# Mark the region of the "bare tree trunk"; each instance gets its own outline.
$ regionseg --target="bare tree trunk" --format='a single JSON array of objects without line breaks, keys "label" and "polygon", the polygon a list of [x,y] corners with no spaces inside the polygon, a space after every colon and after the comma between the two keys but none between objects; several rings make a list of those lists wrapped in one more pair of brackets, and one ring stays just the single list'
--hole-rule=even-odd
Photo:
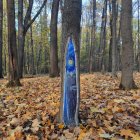
[{"label": "bare tree trunk", "polygon": [[117,42],[116,37],[117,39],[116,35],[117,37],[116,32],[116,23],[117,19],[116,6],[116,0],[112,0],[112,27],[113,25],[112,30],[112,75],[115,76],[116,76],[116,69],[117,63],[115,62],[117,62],[116,58],[117,54],[117,45],[116,44]]},{"label": "bare tree trunk", "polygon": [[92,73],[93,69],[93,61],[94,51],[96,43],[96,0],[93,0],[93,23],[91,31],[91,45],[89,59],[89,73]]},{"label": "bare tree trunk", "polygon": [[[122,46],[121,43],[121,24],[122,20],[121,15],[120,13],[119,24],[118,30],[119,29],[117,37],[117,71],[120,71],[121,65],[121,53],[120,55]],[[119,7],[117,4],[117,9],[118,11]],[[116,12],[119,14],[119,11]],[[117,17],[118,17],[118,16],[117,15]]]},{"label": "bare tree trunk", "polygon": [[39,42],[37,56],[36,55],[37,59],[37,74],[40,74],[40,66],[41,56],[41,52],[42,46],[41,42]]},{"label": "bare tree trunk", "polygon": [[140,16],[139,8],[140,4],[139,5],[139,0],[137,0],[138,4],[138,70],[140,73],[140,34],[139,36],[140,32],[140,28],[139,24]]},{"label": "bare tree trunk", "polygon": [[16,37],[15,21],[15,9],[14,0],[7,0],[7,11],[8,27],[8,45],[9,61],[9,75],[8,80],[9,78],[9,83],[7,85],[8,87],[15,86],[19,86],[21,85],[19,80],[18,69],[18,59],[17,52]]},{"label": "bare tree trunk", "polygon": [[21,76],[23,72],[23,63],[20,62],[22,61],[23,62],[24,49],[25,37],[24,32],[23,34],[24,29],[23,20],[23,0],[19,0],[18,3],[18,58],[19,66],[18,64],[19,68],[18,67],[19,71],[19,75],[21,79],[23,77]]},{"label": "bare tree trunk", "polygon": [[112,70],[112,7],[111,0],[109,0],[109,7],[110,21],[110,38],[109,51],[109,58],[108,71],[111,72]]},{"label": "bare tree trunk", "polygon": [[3,27],[3,0],[1,0],[0,3],[0,78],[3,78],[3,74],[2,61],[2,55],[3,41],[3,32],[2,34],[3,30],[2,31]]},{"label": "bare tree trunk", "polygon": [[103,63],[104,58],[106,43],[106,28],[107,14],[107,0],[104,0],[104,6],[102,14],[102,19],[101,28],[100,39],[99,54],[99,59],[98,70],[100,71],[104,69],[104,61]]},{"label": "bare tree trunk", "polygon": [[[60,122],[64,122],[67,125],[78,125],[79,123],[79,118],[78,120],[79,115],[79,111],[80,93],[80,75],[79,71],[80,67],[80,30],[81,30],[80,26],[81,16],[82,0],[65,0],[64,4],[64,8],[62,18],[62,39],[61,58],[61,81],[62,79],[61,88],[62,89],[61,92],[62,92],[61,97],[60,116]],[[70,40],[74,43],[75,51],[76,57],[75,55],[76,71],[76,89],[71,91],[71,93],[69,97],[68,107],[65,108],[65,110],[73,112],[72,114],[70,113],[71,116],[67,116],[64,112],[64,108],[63,108],[65,104],[64,100],[65,100],[64,96],[64,92],[66,92],[67,91],[63,88],[65,87],[66,88],[64,85],[65,73],[66,60],[65,59],[68,45],[68,41],[70,37],[74,40]],[[68,89],[69,91],[69,87],[68,86]],[[74,64],[73,62],[72,64]],[[68,85],[70,86],[72,85]]]},{"label": "bare tree trunk", "polygon": [[55,77],[59,76],[58,60],[58,51],[57,36],[57,24],[58,18],[59,2],[61,0],[53,0],[52,6],[51,17],[50,32],[50,77]]},{"label": "bare tree trunk", "polygon": [[31,54],[31,60],[30,73],[33,75],[35,75],[35,70],[34,57],[34,46],[32,32],[32,26],[31,24],[30,31],[30,40]]},{"label": "bare tree trunk", "polygon": [[122,0],[122,20],[123,18],[121,27],[122,41],[122,74],[120,86],[121,89],[131,89],[136,88],[136,86],[133,79],[133,70],[134,60],[133,62],[134,56],[133,48],[132,31],[132,0],[126,1],[127,0]]},{"label": "bare tree trunk", "polygon": [[[49,53],[47,47],[47,45],[45,45],[44,52],[44,62],[45,60],[44,65],[44,74],[48,73],[49,70],[48,69]],[[47,3],[45,6],[44,15],[44,19],[45,17],[44,22],[44,26],[46,29],[47,31],[48,29],[48,25],[47,12]],[[48,43],[49,41],[48,42],[49,35],[49,34],[50,33],[46,32],[46,36]]]}]

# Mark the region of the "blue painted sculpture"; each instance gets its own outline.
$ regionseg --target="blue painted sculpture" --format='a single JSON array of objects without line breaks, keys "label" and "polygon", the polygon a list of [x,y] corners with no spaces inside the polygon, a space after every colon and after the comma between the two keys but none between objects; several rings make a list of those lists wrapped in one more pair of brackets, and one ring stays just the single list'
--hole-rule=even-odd
[{"label": "blue painted sculpture", "polygon": [[64,85],[64,96],[63,100],[64,98],[63,111],[63,118],[65,125],[70,125],[75,124],[76,104],[77,106],[77,92],[76,75],[76,57],[74,48],[74,44],[72,40],[72,38],[70,38],[68,42],[67,49],[66,47],[65,64],[65,68]]}]

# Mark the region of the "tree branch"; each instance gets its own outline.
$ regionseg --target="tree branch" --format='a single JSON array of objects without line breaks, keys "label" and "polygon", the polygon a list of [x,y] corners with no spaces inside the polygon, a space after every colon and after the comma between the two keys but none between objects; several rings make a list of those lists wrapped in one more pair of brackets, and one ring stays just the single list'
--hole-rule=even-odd
[{"label": "tree branch", "polygon": [[27,24],[25,26],[24,30],[24,34],[26,34],[26,33],[30,27],[36,19],[41,12],[45,5],[47,1],[48,0],[44,0],[44,1],[42,5],[36,14],[30,21],[31,22],[27,22]]},{"label": "tree branch", "polygon": [[33,0],[29,0],[29,5],[24,19],[24,26],[25,28],[28,24],[31,18],[31,14],[33,5]]}]

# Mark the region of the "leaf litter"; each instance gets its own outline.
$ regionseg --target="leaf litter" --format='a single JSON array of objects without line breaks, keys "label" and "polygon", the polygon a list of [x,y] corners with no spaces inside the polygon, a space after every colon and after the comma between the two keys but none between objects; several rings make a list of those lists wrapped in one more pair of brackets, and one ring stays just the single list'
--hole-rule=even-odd
[{"label": "leaf litter", "polygon": [[[96,73],[92,74],[81,74],[81,87],[80,116],[80,125],[74,128],[67,127],[63,124],[59,124],[57,121],[57,114],[59,113],[60,97],[60,91],[61,83],[60,78],[50,78],[47,76],[31,78],[26,78],[21,80],[23,86],[14,88],[5,88],[6,80],[1,80],[0,83],[0,140],[63,140],[102,140],[106,139],[113,140],[140,140],[140,89],[136,90],[124,91],[118,89],[120,80],[120,76],[117,78],[112,78],[110,74],[103,75],[100,73]],[[140,88],[140,74],[135,73],[135,81]]]}]

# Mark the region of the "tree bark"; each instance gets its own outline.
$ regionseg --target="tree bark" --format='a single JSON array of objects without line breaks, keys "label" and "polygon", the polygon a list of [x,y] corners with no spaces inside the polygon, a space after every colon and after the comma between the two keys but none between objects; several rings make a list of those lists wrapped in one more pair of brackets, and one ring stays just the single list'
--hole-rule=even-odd
[{"label": "tree bark", "polygon": [[17,52],[16,37],[15,21],[15,7],[14,0],[7,0],[7,11],[8,27],[8,46],[9,62],[9,78],[8,76],[9,83],[7,85],[8,87],[15,86],[19,86],[21,85],[19,80],[18,69],[18,59]]},{"label": "tree bark", "polygon": [[89,59],[89,73],[92,73],[93,69],[93,59],[94,51],[96,43],[96,0],[93,0],[93,23],[91,31],[91,45]]},{"label": "tree bark", "polygon": [[57,35],[57,24],[58,18],[59,2],[61,0],[53,0],[52,6],[51,17],[50,32],[50,77],[55,77],[59,76],[58,60],[58,50]]},{"label": "tree bark", "polygon": [[3,27],[3,0],[1,0],[0,3],[0,78],[3,78],[3,74],[2,61],[2,55],[3,41],[3,32],[2,34],[3,30],[2,31]]},{"label": "tree bark", "polygon": [[116,35],[117,37],[116,32],[116,23],[117,19],[116,10],[116,0],[112,0],[112,27],[113,25],[112,30],[112,75],[115,76],[116,76],[116,69],[117,63],[115,62],[117,62],[116,58],[117,54],[117,47],[116,42],[117,44]]},{"label": "tree bark", "polygon": [[133,79],[133,67],[134,61],[133,63],[134,55],[133,48],[132,31],[132,0],[126,1],[127,0],[122,0],[122,20],[123,18],[121,25],[122,42],[122,74],[120,86],[121,89],[131,89],[136,88],[136,86]]},{"label": "tree bark", "polygon": [[[122,18],[120,13],[119,23],[118,27],[118,31],[119,29],[117,36],[117,59],[116,57],[117,61],[117,68],[116,66],[118,72],[119,70],[120,72],[121,64],[121,54],[120,54],[122,46],[121,41],[121,26]],[[117,14],[119,14],[119,7],[117,3]],[[118,16],[117,17],[118,19]]]},{"label": "tree bark", "polygon": [[137,1],[138,3],[138,70],[140,73],[140,34],[139,36],[140,32],[140,28],[139,23],[140,17],[139,13],[140,15],[139,9],[140,3],[139,5],[139,0]]},{"label": "tree bark", "polygon": [[30,74],[35,75],[35,70],[34,57],[34,49],[33,36],[32,30],[32,26],[31,24],[30,31],[30,40],[31,54],[31,63],[30,70]]},{"label": "tree bark", "polygon": [[109,0],[109,7],[110,21],[110,37],[109,50],[109,57],[108,70],[110,73],[112,70],[112,7],[111,0]]},{"label": "tree bark", "polygon": [[[66,125],[78,125],[79,123],[78,116],[79,118],[79,113],[80,91],[80,75],[79,71],[80,67],[80,30],[81,30],[80,26],[81,16],[82,0],[65,0],[64,5],[64,7],[62,17],[62,40],[61,57],[61,81],[62,79],[61,88],[61,93],[62,91],[61,97],[61,101],[60,112],[59,116],[60,122],[64,122],[64,117],[67,117],[65,116],[64,115],[64,107],[63,109],[64,103],[64,87],[65,69],[65,58],[67,45],[69,37],[72,37],[74,44],[75,48],[76,58],[75,57],[77,64],[77,76],[76,80],[77,86],[77,91],[76,96],[71,99],[68,99],[72,101],[76,100],[76,107],[74,104],[73,109],[73,110],[75,110],[73,114],[72,113],[73,118],[71,121],[72,122]],[[73,108],[66,108],[68,109],[72,109]]]},{"label": "tree bark", "polygon": [[106,28],[107,14],[107,0],[104,0],[104,6],[102,14],[102,18],[101,29],[100,38],[99,53],[99,60],[98,69],[99,71],[103,70],[104,72],[104,61],[103,63],[104,59],[105,52],[106,42]]},{"label": "tree bark", "polygon": [[[48,73],[49,71],[48,67],[49,53],[47,46],[47,43],[45,45],[44,52],[44,61],[45,59],[44,66],[44,74]],[[46,37],[47,41],[48,43],[49,42],[48,37],[49,39],[49,33],[47,32],[48,30],[48,23],[47,10],[47,4],[45,5],[44,16],[44,27],[46,30],[45,34],[46,32]]]}]

